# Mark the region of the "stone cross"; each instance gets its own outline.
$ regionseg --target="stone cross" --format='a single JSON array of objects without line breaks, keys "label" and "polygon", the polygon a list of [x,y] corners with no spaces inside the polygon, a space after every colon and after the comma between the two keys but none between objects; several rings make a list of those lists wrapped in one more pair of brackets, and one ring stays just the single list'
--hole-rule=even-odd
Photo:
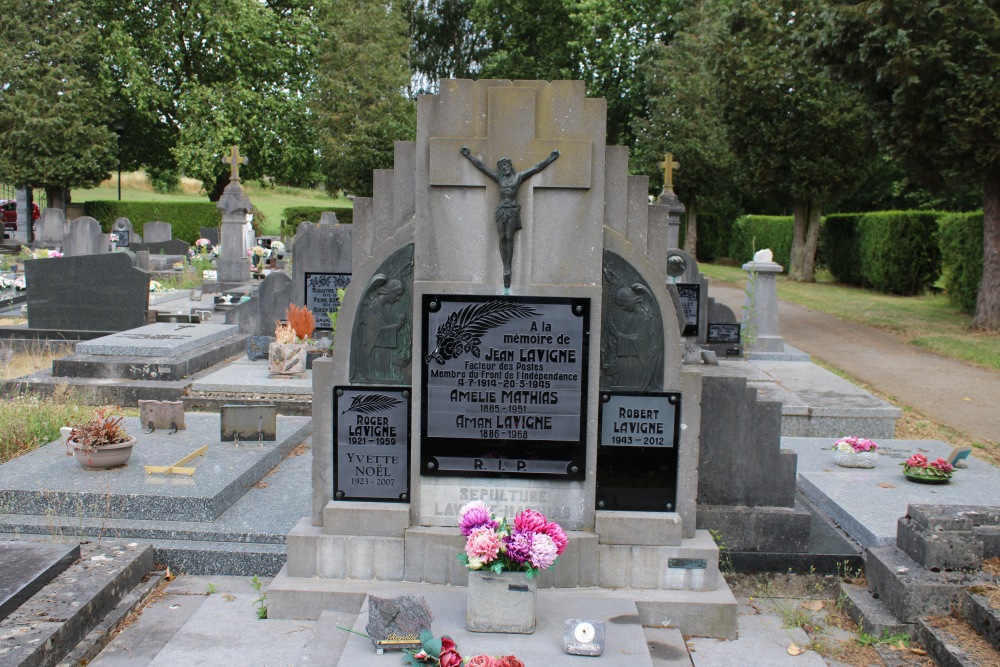
[{"label": "stone cross", "polygon": [[231,181],[240,182],[239,171],[239,166],[242,164],[248,164],[248,160],[246,157],[239,155],[239,150],[237,145],[232,145],[230,156],[223,156],[222,163],[230,165],[231,171]]},{"label": "stone cross", "polygon": [[668,152],[665,155],[664,161],[658,165],[664,169],[664,184],[663,189],[664,193],[673,191],[673,170],[681,167],[680,163],[675,161],[673,154]]}]

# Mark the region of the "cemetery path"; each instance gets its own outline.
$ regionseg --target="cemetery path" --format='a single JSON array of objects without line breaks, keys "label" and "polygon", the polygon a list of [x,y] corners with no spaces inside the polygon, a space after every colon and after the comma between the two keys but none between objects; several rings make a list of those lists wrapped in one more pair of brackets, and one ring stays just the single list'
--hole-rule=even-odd
[{"label": "cemetery path", "polygon": [[[1000,445],[1000,374],[959,361],[947,358],[908,344],[903,338],[881,330],[845,321],[833,316],[784,301],[779,301],[779,317],[780,333],[788,344],[851,375],[876,390],[938,422],[981,441]],[[745,298],[743,287],[712,280],[709,293],[714,298],[740,314]]]}]

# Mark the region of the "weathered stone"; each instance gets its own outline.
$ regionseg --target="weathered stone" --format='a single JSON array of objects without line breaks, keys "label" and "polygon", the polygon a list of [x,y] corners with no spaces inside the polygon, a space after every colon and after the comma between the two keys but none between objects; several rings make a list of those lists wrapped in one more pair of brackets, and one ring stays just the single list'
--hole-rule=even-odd
[{"label": "weathered stone", "polygon": [[140,416],[140,422],[146,430],[156,429],[185,430],[184,407],[183,401],[138,400],[138,404]]},{"label": "weathered stone", "polygon": [[172,233],[172,224],[161,221],[152,221],[144,224],[142,230],[142,235],[145,240],[145,243],[150,244],[169,241],[173,238]]},{"label": "weathered stone", "polygon": [[[107,236],[102,233],[99,221],[91,217],[83,216],[69,222],[69,228],[63,243],[63,252],[66,258],[71,257],[102,254],[109,251]],[[82,285],[91,283],[79,283]]]},{"label": "weathered stone", "polygon": [[387,597],[369,594],[367,602],[369,619],[365,628],[376,649],[405,648],[419,648],[421,643],[419,639],[420,632],[430,629],[434,617],[425,599],[418,595],[406,595]]},{"label": "weathered stone", "polygon": [[274,336],[250,336],[247,340],[247,346],[246,351],[247,357],[250,361],[267,360],[269,345],[275,341]]}]

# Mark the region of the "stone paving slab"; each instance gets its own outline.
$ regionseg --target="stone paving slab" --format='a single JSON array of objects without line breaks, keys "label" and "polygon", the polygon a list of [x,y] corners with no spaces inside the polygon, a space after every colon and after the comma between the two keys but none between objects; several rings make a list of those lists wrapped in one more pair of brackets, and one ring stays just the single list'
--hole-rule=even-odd
[{"label": "stone paving slab", "polygon": [[[457,650],[465,658],[480,654],[499,655],[514,654],[527,665],[537,666],[578,665],[583,661],[588,665],[627,665],[633,667],[652,666],[642,627],[638,623],[636,605],[628,599],[608,597],[602,598],[599,605],[595,605],[591,596],[568,590],[540,590],[537,599],[537,629],[532,635],[477,633],[466,631],[467,589],[460,587],[424,586],[421,593],[426,599],[434,616],[431,630],[435,636],[447,635],[456,642]],[[568,655],[563,649],[564,622],[571,617],[606,621],[606,648],[601,656],[587,657]],[[380,656],[376,654],[370,640],[352,633],[337,664],[341,667],[353,667],[364,664],[370,667],[397,666],[401,664],[400,653],[388,651]],[[369,619],[364,606],[353,627],[355,632],[364,632]]]},{"label": "stone paving slab", "polygon": [[788,648],[792,643],[801,648],[807,647],[811,641],[805,631],[798,627],[784,629],[781,617],[775,614],[759,614],[745,611],[746,607],[742,606],[738,619],[739,639],[731,641],[701,638],[688,639],[689,654],[694,667],[827,667],[826,659],[810,649],[794,657],[788,653]]},{"label": "stone paving slab", "polygon": [[782,437],[782,447],[794,450],[798,455],[798,488],[823,511],[865,548],[895,545],[897,520],[905,515],[909,504],[955,504],[1000,506],[1000,470],[975,458],[975,452],[968,459],[968,468],[957,470],[951,482],[943,485],[930,485],[911,482],[902,475],[901,463],[914,453],[922,453],[930,459],[948,456],[954,447],[941,441],[879,440],[880,454],[875,469],[841,468],[834,463],[831,448],[835,438],[804,438]]},{"label": "stone paving slab", "polygon": [[[0,466],[0,504],[9,514],[173,521],[213,521],[236,502],[311,432],[311,422],[308,418],[283,416],[278,419],[277,441],[261,443],[221,442],[218,415],[190,413],[186,416],[187,430],[171,435],[166,431],[145,434],[137,418],[126,418],[127,431],[139,439],[128,465],[107,470],[86,470],[67,454],[62,441],[57,441]],[[209,445],[208,453],[190,464],[197,469],[193,476],[179,475],[147,474],[144,465],[166,466],[174,463],[204,445]]]},{"label": "stone paving slab", "polygon": [[0,541],[0,620],[6,617],[80,557],[79,544],[70,544],[6,541]]},{"label": "stone paving slab", "polygon": [[78,343],[76,347],[76,353],[82,355],[96,355],[120,357],[168,357],[179,354],[214,343],[239,333],[239,326],[213,323],[187,324],[161,322]]},{"label": "stone paving slab", "polygon": [[266,360],[250,361],[243,355],[234,361],[213,372],[196,379],[191,385],[191,391],[197,393],[245,394],[249,393],[312,396],[312,370],[306,370],[301,378],[273,378],[269,376]]}]

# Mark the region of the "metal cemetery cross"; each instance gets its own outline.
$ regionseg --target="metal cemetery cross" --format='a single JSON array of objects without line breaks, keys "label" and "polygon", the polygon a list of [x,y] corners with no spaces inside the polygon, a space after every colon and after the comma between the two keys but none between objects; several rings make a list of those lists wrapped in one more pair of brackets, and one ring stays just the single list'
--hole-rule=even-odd
[{"label": "metal cemetery cross", "polygon": [[222,164],[228,164],[231,169],[231,181],[240,182],[239,171],[239,166],[242,164],[248,164],[248,160],[246,157],[239,155],[239,150],[237,145],[232,145],[230,156],[222,156]]},{"label": "metal cemetery cross", "polygon": [[[550,118],[536,119],[537,94],[534,89],[492,88],[488,91],[485,138],[480,127],[478,137],[456,138],[430,138],[430,185],[442,186],[488,187],[493,179],[477,172],[484,169],[475,164],[481,155],[483,165],[496,165],[501,158],[508,157],[516,168],[534,174],[520,185],[529,193],[520,197],[529,202],[533,188],[590,188],[592,178],[592,141],[567,139],[567,134]],[[505,239],[503,230],[499,230],[504,271],[505,287],[509,287],[509,264],[513,249],[512,235]],[[523,219],[531,222],[530,203]],[[553,162],[556,150],[560,158]]]}]

